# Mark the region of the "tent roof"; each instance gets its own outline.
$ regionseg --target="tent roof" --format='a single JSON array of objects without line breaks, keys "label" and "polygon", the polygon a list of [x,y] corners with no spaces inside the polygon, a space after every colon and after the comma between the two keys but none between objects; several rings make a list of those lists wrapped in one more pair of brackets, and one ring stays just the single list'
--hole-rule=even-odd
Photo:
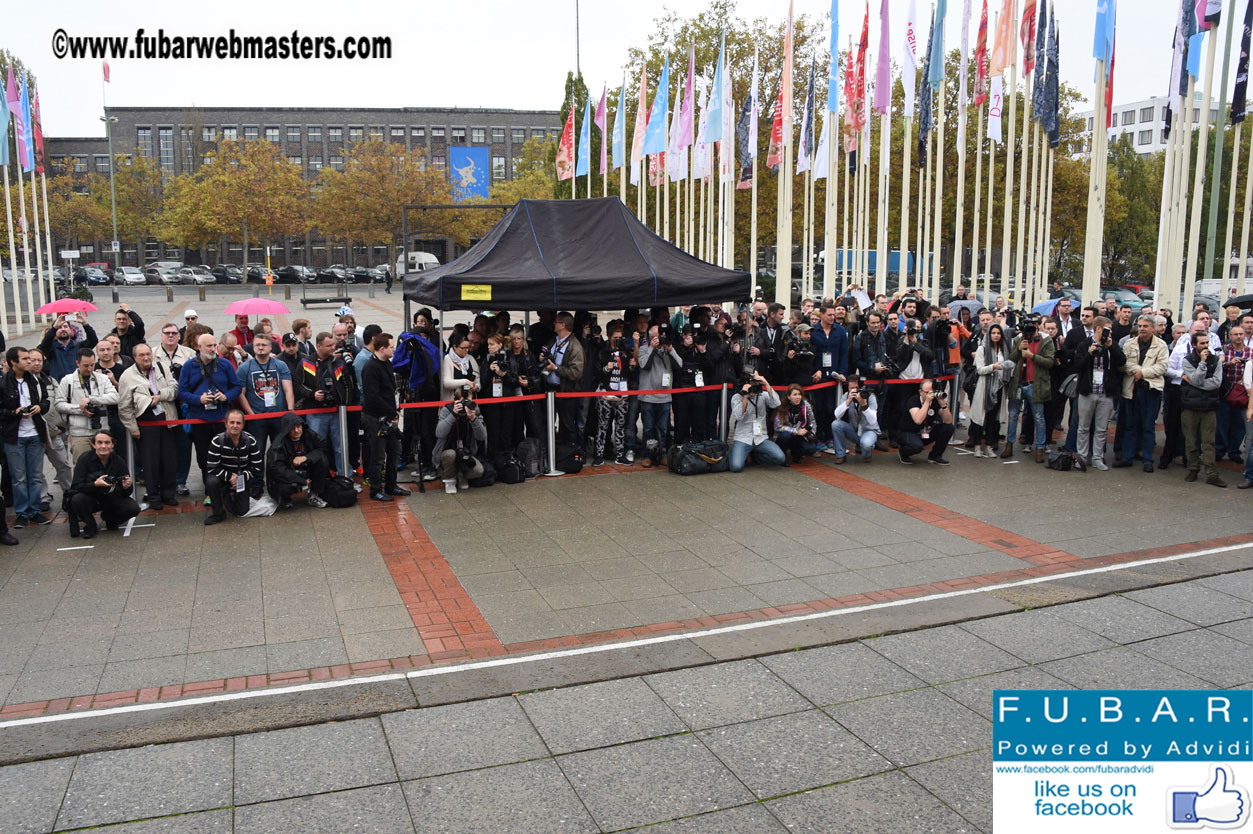
[{"label": "tent roof", "polygon": [[522,200],[463,256],[434,270],[404,275],[404,298],[441,309],[607,309],[677,305],[740,300],[751,297],[751,276],[746,272],[723,269],[695,258],[653,233],[617,197],[573,200]]}]

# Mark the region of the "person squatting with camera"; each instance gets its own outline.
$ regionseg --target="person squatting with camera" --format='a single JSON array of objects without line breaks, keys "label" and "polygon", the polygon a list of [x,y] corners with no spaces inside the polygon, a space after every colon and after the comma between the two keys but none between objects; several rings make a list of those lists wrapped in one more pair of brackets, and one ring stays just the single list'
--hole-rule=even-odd
[{"label": "person squatting with camera", "polygon": [[469,487],[469,481],[483,476],[484,468],[478,457],[486,447],[487,437],[486,427],[478,412],[478,405],[474,398],[474,385],[467,382],[453,391],[452,401],[440,407],[436,429],[436,439],[432,453],[432,460],[444,484],[446,493],[454,494]]}]

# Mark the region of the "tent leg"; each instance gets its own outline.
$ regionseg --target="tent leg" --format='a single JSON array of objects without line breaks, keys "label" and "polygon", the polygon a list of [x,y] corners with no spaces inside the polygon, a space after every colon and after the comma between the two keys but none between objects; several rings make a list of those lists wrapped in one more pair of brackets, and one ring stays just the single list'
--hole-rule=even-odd
[{"label": "tent leg", "polygon": [[555,407],[555,393],[548,390],[545,401],[547,443],[548,449],[548,471],[543,474],[547,476],[558,476],[566,474],[556,469],[555,435],[555,424],[556,420]]},{"label": "tent leg", "polygon": [[410,300],[406,298],[403,303],[403,312],[404,318],[402,324],[402,332],[408,331],[412,325],[411,304]]},{"label": "tent leg", "polygon": [[348,454],[348,449],[349,443],[347,421],[347,413],[346,406],[342,405],[338,407],[336,418],[337,418],[341,439],[340,457],[338,462],[340,467],[339,472],[346,477],[351,477],[351,471],[349,467]]},{"label": "tent leg", "polygon": [[721,386],[720,393],[719,413],[720,415],[720,431],[723,441],[727,443],[728,437],[728,384],[724,382]]}]

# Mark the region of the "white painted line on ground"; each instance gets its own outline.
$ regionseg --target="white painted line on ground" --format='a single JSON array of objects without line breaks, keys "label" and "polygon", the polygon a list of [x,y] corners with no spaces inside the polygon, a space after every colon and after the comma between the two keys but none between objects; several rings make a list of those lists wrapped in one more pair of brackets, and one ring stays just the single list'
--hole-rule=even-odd
[{"label": "white painted line on ground", "polygon": [[62,547],[57,549],[58,552],[67,551],[72,551],[84,549],[93,549],[95,545],[84,545],[86,546]]},{"label": "white painted line on ground", "polygon": [[1017,464],[1021,463],[1021,461],[1015,460],[1007,460],[1009,461],[1004,461],[1003,460],[1002,465],[1010,465]]},{"label": "white painted line on ground", "polygon": [[156,527],[155,523],[139,524],[134,524],[134,516],[128,522],[124,533],[124,537],[130,537],[133,528]]},{"label": "white painted line on ground", "polygon": [[1250,542],[1033,578],[986,586],[780,618],[632,640],[462,663],[368,676],[239,691],[174,700],[54,714],[0,722],[0,729],[168,709],[317,691],[415,678],[430,677],[601,653],[807,622],[847,615],[937,601],[1156,564],[1161,564],[1253,548]]}]

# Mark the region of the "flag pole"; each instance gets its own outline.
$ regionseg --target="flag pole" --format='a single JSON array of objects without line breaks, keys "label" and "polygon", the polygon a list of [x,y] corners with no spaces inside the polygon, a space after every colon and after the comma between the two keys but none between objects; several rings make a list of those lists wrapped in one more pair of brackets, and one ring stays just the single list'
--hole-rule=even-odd
[{"label": "flag pole", "polygon": [[735,206],[737,194],[736,186],[738,182],[738,169],[734,127],[728,133],[727,143],[729,148],[726,190],[727,213],[726,217],[727,235],[727,269],[734,269],[735,261],[735,225],[736,217]]},{"label": "flag pole", "polygon": [[[1241,234],[1239,267],[1236,280],[1236,293],[1242,296],[1245,292],[1250,224],[1250,214],[1253,207],[1253,164],[1246,164],[1245,194],[1244,200],[1242,230]],[[1249,157],[1253,157],[1253,145],[1251,145]]]},{"label": "flag pole", "polygon": [[1037,238],[1039,231],[1039,216],[1042,206],[1041,192],[1043,187],[1041,180],[1043,166],[1040,125],[1037,121],[1031,133],[1031,138],[1034,146],[1032,154],[1032,168],[1030,188],[1031,192],[1029,203],[1029,227],[1027,235],[1026,261],[1025,261],[1027,284],[1025,309],[1032,307],[1039,296],[1038,278],[1040,274],[1036,267]]},{"label": "flag pole", "polygon": [[[850,238],[850,187],[856,176],[855,170],[851,171],[846,170],[844,179],[843,202],[843,246],[841,254],[841,292],[847,292],[850,282],[851,257]],[[855,158],[850,154],[846,154],[846,167]]]},{"label": "flag pole", "polygon": [[1230,268],[1236,199],[1236,193],[1238,185],[1237,173],[1240,160],[1243,122],[1238,122],[1236,128],[1233,139],[1233,155],[1231,176],[1230,181],[1225,240],[1225,246],[1223,250],[1223,271],[1220,298],[1225,300],[1228,296],[1231,274]]},{"label": "flag pole", "polygon": [[997,142],[989,138],[988,143],[988,173],[985,242],[986,250],[983,273],[984,285],[984,307],[992,303],[991,291],[993,255],[993,228],[994,208],[995,162]]},{"label": "flag pole", "polygon": [[758,150],[755,146],[752,150],[752,176],[750,203],[750,238],[749,271],[752,277],[754,287],[756,286],[757,276],[758,244],[757,178],[758,174]]},{"label": "flag pole", "polygon": [[864,288],[868,283],[869,270],[870,208],[869,204],[871,180],[869,162],[872,151],[869,139],[869,118],[861,143],[865,150],[865,154],[859,161],[859,170],[861,174],[861,196],[859,212],[860,219],[858,249],[859,255],[859,266],[856,285]]},{"label": "flag pole", "polygon": [[[38,290],[37,295],[40,307],[47,302],[43,260],[43,244],[40,227],[39,193],[35,177],[35,169],[33,165],[30,172],[30,179],[32,191],[32,198],[31,202],[34,240],[35,241],[37,270],[36,283]],[[33,327],[38,320],[33,313],[34,307],[32,303],[32,310],[31,321]]]},{"label": "flag pole", "polygon": [[[27,220],[23,181],[20,161],[18,175],[21,229],[21,245],[23,253],[27,317],[26,329],[33,329],[35,325],[33,312],[34,308],[31,281],[30,256],[28,236],[29,225]],[[16,297],[19,287],[15,282],[14,292]],[[19,328],[21,327],[19,317]]]},{"label": "flag pole", "polygon": [[1010,239],[1013,215],[1013,187],[1017,106],[1016,71],[1016,59],[1010,65],[1009,82],[1002,100],[1009,105],[1009,121],[1008,134],[1005,142],[1006,152],[1006,172],[1004,194],[1000,288],[1000,293],[1008,299],[1011,294],[1010,273],[1010,260],[1011,256]]},{"label": "flag pole", "polygon": [[[51,227],[46,185],[46,173],[42,171],[40,175],[42,192],[45,223],[45,230],[49,265],[45,278],[47,282],[48,296],[49,301],[55,299],[55,285],[52,277],[53,271],[53,248]],[[45,324],[51,317],[45,314]]]},{"label": "flag pole", "polygon": [[928,133],[926,152],[926,196],[924,200],[925,213],[924,226],[924,238],[925,266],[922,272],[919,288],[924,290],[927,296],[931,298],[930,287],[932,282],[931,277],[934,270],[934,240],[932,216],[933,179],[932,175],[935,139],[935,130]]},{"label": "flag pole", "polygon": [[1057,150],[1050,147],[1049,152],[1048,177],[1048,186],[1046,194],[1046,209],[1044,222],[1043,257],[1043,264],[1042,268],[1044,281],[1041,285],[1047,288],[1051,261],[1051,233],[1053,206],[1054,165]]},{"label": "flag pole", "polygon": [[1027,295],[1027,280],[1025,260],[1025,233],[1028,225],[1027,210],[1028,182],[1028,169],[1034,162],[1031,122],[1031,115],[1034,90],[1034,84],[1030,81],[1032,74],[1024,72],[1023,81],[1025,89],[1018,189],[1018,203],[1014,260],[1014,281],[1013,290],[1016,304],[1023,309],[1029,309]]},{"label": "flag pole", "polygon": [[1187,97],[1184,102],[1180,141],[1182,152],[1176,163],[1175,206],[1168,273],[1171,281],[1170,293],[1166,297],[1172,305],[1176,299],[1182,299],[1183,287],[1184,253],[1189,195],[1187,184],[1192,148],[1192,125],[1199,116],[1199,110],[1194,100],[1197,79],[1189,74]]},{"label": "flag pole", "polygon": [[[898,263],[898,286],[902,287],[907,283],[905,279],[908,274],[908,245],[909,215],[911,195],[911,172],[912,116],[906,114],[904,122],[903,155],[902,175],[903,183],[901,195],[901,216]],[[882,286],[876,280],[876,294],[886,294],[886,281],[887,273],[885,272]]]},{"label": "flag pole", "polygon": [[1096,107],[1093,122],[1089,175],[1089,192],[1083,268],[1082,304],[1088,305],[1094,302],[1098,296],[1101,269],[1104,215],[1106,191],[1104,159],[1108,132],[1106,125],[1106,107],[1107,63],[1103,59],[1097,61],[1095,99]]},{"label": "flag pole", "polygon": [[[694,197],[695,193],[693,175],[694,153],[694,144],[682,149],[687,161],[687,176],[686,180],[687,188],[685,235],[686,244],[685,248],[689,253],[695,255],[696,249],[693,234]],[[752,274],[755,280],[755,266]]]},{"label": "flag pole", "polygon": [[876,255],[875,295],[885,292],[888,269],[888,227],[889,193],[888,170],[890,154],[891,126],[889,113],[880,113],[880,141],[878,193],[878,223]]},{"label": "flag pole", "polygon": [[[1231,49],[1232,33],[1236,27],[1230,24],[1225,31],[1221,80],[1219,88],[1219,100],[1213,150],[1213,173],[1210,179],[1209,211],[1203,279],[1212,279],[1214,262],[1217,230],[1218,210],[1220,199],[1219,191],[1221,184],[1224,158],[1223,147],[1226,131],[1227,103],[1227,90]],[[1229,247],[1223,255],[1223,288],[1225,293],[1228,282],[1230,251]]]},{"label": "flag pole", "polygon": [[1216,42],[1223,23],[1221,19],[1212,24],[1206,46],[1206,63],[1198,137],[1197,160],[1194,175],[1192,202],[1193,206],[1189,231],[1186,276],[1183,288],[1183,303],[1179,315],[1190,314],[1193,302],[1200,257],[1200,221],[1207,160],[1210,107],[1212,97]]},{"label": "flag pole", "polygon": [[834,297],[835,269],[836,219],[839,178],[837,145],[839,141],[838,128],[830,123],[838,114],[827,110],[825,128],[828,136],[827,159],[828,168],[824,196],[824,246],[826,254],[824,261],[823,298]]},{"label": "flag pole", "polygon": [[[1154,277],[1154,287],[1155,299],[1161,299],[1163,275],[1167,261],[1169,235],[1172,228],[1174,193],[1173,195],[1174,168],[1179,125],[1173,125],[1165,151],[1159,217],[1156,259]],[[1172,118],[1178,122],[1178,113]]]},{"label": "flag pole", "polygon": [[971,269],[972,273],[971,278],[970,297],[976,297],[979,289],[980,269],[979,271],[980,235],[982,216],[981,209],[982,185],[982,146],[984,127],[984,115],[985,103],[978,104],[978,116],[975,151],[976,163],[976,174],[974,188],[974,204],[972,216]]},{"label": "flag pole", "polygon": [[938,298],[941,284],[943,205],[943,185],[945,177],[944,164],[944,112],[946,79],[941,78],[936,110],[935,196],[934,241],[934,258],[929,298]]},{"label": "flag pole", "polygon": [[[13,283],[15,304],[19,311],[16,332],[20,332],[20,304],[18,306],[16,249],[13,230],[13,225],[8,174],[8,165],[0,166],[0,172],[3,176],[6,208],[6,222],[8,237],[8,247],[11,271],[14,277]],[[8,324],[7,299],[2,287],[0,287],[0,332],[7,341],[10,335]],[[2,140],[8,143],[8,128],[5,124]],[[1246,238],[1247,236],[1247,220],[1246,222]]]}]

